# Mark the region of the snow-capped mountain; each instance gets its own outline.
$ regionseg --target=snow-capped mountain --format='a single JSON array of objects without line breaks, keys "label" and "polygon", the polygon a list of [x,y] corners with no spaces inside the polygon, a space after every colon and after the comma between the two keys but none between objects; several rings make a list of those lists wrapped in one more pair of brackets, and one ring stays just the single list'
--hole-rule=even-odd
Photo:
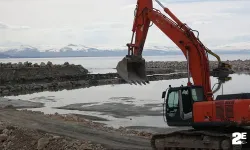
[{"label": "snow-capped mountain", "polygon": [[[95,47],[90,47],[82,45],[68,44],[70,45],[65,46],[53,45],[47,46],[41,45],[34,47],[36,46],[23,45],[15,47],[0,47],[0,52],[1,52],[6,55],[14,57],[79,57],[90,56],[88,57],[95,56],[123,56],[127,54],[127,48],[124,46],[119,47],[115,48]],[[163,47],[158,47],[157,46],[153,47],[145,48],[144,53],[144,55],[157,56],[161,55],[174,54],[178,54],[181,52],[174,50],[177,48]]]},{"label": "snow-capped mountain", "polygon": [[[37,50],[41,52],[58,52],[73,51],[77,51],[102,50],[108,50],[113,51],[122,50],[126,50],[127,48],[126,46],[100,47],[101,46],[91,47],[83,45],[68,44],[67,46],[57,45],[41,45],[33,46],[25,45],[15,46],[9,47],[11,46],[5,47],[0,47],[0,51],[2,52],[6,52],[11,50],[18,51],[24,51],[28,50],[32,51],[33,50]],[[158,46],[145,46],[145,50],[161,50],[166,51],[170,50],[174,50],[178,49],[176,47]]]},{"label": "snow-capped mountain", "polygon": [[66,46],[56,45],[42,45],[34,46],[24,45],[9,47],[0,47],[0,51],[2,52],[15,51],[28,51],[26,50],[32,51],[49,52],[62,52],[70,50],[71,51],[85,51],[91,48],[83,45],[78,45],[70,44]]},{"label": "snow-capped mountain", "polygon": [[[127,47],[125,46],[119,46],[111,48],[105,47],[91,47],[83,45],[80,45],[70,44],[66,46],[56,45],[52,45],[48,46],[44,45],[35,46],[23,45],[12,47],[0,47],[0,57],[5,58],[5,57],[26,58],[32,58],[53,57],[99,57],[120,56],[125,56],[127,53]],[[173,55],[182,54],[182,53],[177,47],[157,46],[145,46],[145,48],[143,54],[145,56],[154,56],[169,55]],[[229,50],[225,49],[221,49],[219,50],[215,50],[214,52],[222,54],[241,54],[239,53],[249,54],[250,50],[248,49],[239,49],[237,50],[233,49]]]},{"label": "snow-capped mountain", "polygon": [[86,51],[86,52],[90,50],[88,49],[96,50],[93,48],[82,45],[78,45],[70,44],[60,49],[60,52],[73,51]]}]

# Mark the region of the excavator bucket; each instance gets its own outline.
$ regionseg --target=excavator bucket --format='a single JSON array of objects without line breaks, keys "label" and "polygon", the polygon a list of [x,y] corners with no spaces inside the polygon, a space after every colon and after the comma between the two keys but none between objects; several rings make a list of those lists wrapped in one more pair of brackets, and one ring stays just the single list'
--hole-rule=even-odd
[{"label": "excavator bucket", "polygon": [[116,69],[118,74],[127,82],[131,84],[143,84],[150,83],[149,82],[146,75],[145,63],[145,59],[142,58],[137,56],[127,56],[122,59],[122,60],[118,62]]},{"label": "excavator bucket", "polygon": [[229,75],[234,73],[234,71],[232,69],[231,65],[224,63],[220,63],[218,67],[212,70],[211,75],[214,77],[223,78],[227,78]]}]

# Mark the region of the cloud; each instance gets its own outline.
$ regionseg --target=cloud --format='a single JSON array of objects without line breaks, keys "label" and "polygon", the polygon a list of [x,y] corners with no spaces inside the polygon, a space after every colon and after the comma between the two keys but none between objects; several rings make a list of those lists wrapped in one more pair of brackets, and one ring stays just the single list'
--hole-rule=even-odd
[{"label": "cloud", "polygon": [[209,24],[213,22],[211,21],[195,21],[191,23],[194,25],[198,25],[205,24]]},{"label": "cloud", "polygon": [[228,50],[228,49],[230,50],[234,49],[232,50],[237,50],[241,49],[239,50],[248,49],[249,51],[250,45],[250,40],[242,42],[238,42],[230,43],[224,45],[220,45],[213,48],[215,49],[219,49]]},{"label": "cloud", "polygon": [[[93,46],[105,45],[108,47],[119,45],[124,45],[131,40],[134,11],[137,0],[106,0],[103,4],[98,0],[26,0],[27,2],[16,0],[0,0],[0,30],[0,42],[11,41],[31,45],[64,45],[68,43],[81,44]],[[177,17],[193,29],[198,30],[200,34],[201,41],[208,47],[218,47],[232,43],[246,42],[250,33],[250,20],[245,18],[250,18],[250,0],[192,0],[161,0],[163,4],[169,8]],[[167,46],[175,46],[171,40],[154,25],[149,30],[146,45]],[[158,9],[165,14],[158,4],[154,3],[154,7]]]},{"label": "cloud", "polygon": [[119,29],[125,28],[127,24],[126,22],[103,22],[99,23],[95,23],[86,25],[83,27],[84,31],[105,31]]},{"label": "cloud", "polygon": [[5,24],[7,23],[0,22],[0,29],[6,29],[19,30],[23,30],[30,29],[30,27],[26,26],[16,26]]},{"label": "cloud", "polygon": [[8,29],[8,25],[5,24],[0,22],[0,29]]}]

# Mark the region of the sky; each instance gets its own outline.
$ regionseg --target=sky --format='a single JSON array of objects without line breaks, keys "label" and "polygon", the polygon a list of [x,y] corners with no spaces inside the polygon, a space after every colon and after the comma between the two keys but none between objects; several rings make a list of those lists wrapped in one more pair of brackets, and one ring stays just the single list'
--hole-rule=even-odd
[{"label": "sky", "polygon": [[[106,47],[110,48],[123,47],[131,40],[133,19],[134,11],[137,0],[0,0],[0,46],[8,47],[22,45],[40,46],[51,45],[60,45],[65,46],[69,44],[79,44],[92,47]],[[183,22],[188,24],[191,28],[199,31],[200,35],[200,39],[207,47],[216,49],[237,48],[246,48],[250,49],[250,0],[159,0],[168,8]],[[145,47],[156,46],[167,46],[171,47],[175,46],[156,26],[152,26],[149,31]],[[154,7],[160,10],[164,13],[162,9],[154,2]]]}]

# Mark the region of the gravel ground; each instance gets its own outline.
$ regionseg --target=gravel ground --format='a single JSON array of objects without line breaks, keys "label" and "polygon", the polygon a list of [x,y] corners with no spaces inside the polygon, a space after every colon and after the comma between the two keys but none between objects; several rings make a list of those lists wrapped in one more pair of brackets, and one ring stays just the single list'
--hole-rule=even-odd
[{"label": "gravel ground", "polygon": [[90,141],[86,140],[79,140],[63,136],[61,136],[44,132],[40,130],[38,130],[30,129],[18,126],[15,126],[9,123],[4,122],[0,122],[0,143],[1,141],[0,148],[2,150],[36,150],[34,149],[41,150],[79,150],[88,149],[99,150],[103,150],[107,149],[105,148],[100,144],[94,144]]},{"label": "gravel ground", "polygon": [[2,143],[0,149],[7,150],[32,150],[36,149],[51,150],[64,150],[101,149],[140,149],[144,150],[151,149],[149,140],[152,134],[147,132],[128,129],[121,127],[119,129],[115,129],[111,127],[107,127],[103,124],[94,122],[79,116],[75,115],[61,115],[57,114],[49,115],[45,115],[40,112],[34,112],[25,110],[19,111],[12,108],[0,108],[0,139]]}]

